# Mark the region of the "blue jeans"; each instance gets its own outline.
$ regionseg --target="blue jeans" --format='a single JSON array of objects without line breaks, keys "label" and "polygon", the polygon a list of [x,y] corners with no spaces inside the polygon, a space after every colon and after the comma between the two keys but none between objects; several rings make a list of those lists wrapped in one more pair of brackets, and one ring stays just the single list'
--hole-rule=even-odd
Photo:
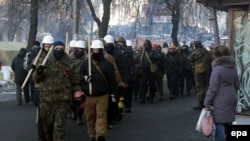
[{"label": "blue jeans", "polygon": [[215,133],[215,141],[226,141],[226,135],[227,129],[227,125],[231,125],[233,123],[215,123],[216,128]]}]

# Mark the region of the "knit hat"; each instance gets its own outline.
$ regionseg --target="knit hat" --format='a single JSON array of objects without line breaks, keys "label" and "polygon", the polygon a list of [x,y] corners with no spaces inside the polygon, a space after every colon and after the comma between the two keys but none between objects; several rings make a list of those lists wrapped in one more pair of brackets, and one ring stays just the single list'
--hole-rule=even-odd
[{"label": "knit hat", "polygon": [[40,42],[39,41],[35,41],[33,45],[35,45],[40,46]]},{"label": "knit hat", "polygon": [[63,46],[65,49],[65,44],[61,41],[55,41],[53,44],[53,48],[55,48],[57,46]]},{"label": "knit hat", "polygon": [[27,50],[25,48],[21,48],[19,52],[26,53]]}]

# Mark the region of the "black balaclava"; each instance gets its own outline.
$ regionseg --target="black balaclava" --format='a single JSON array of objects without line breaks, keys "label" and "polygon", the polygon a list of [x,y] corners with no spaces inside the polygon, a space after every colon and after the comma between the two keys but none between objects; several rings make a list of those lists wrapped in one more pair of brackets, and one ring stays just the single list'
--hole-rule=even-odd
[{"label": "black balaclava", "polygon": [[62,59],[63,58],[65,54],[64,50],[54,50],[55,47],[61,45],[59,46],[63,46],[65,50],[65,46],[64,43],[60,41],[57,41],[53,43],[53,54],[56,59]]},{"label": "black balaclava", "polygon": [[168,51],[168,55],[174,56],[176,53],[177,52],[173,49],[169,49]]},{"label": "black balaclava", "polygon": [[83,56],[84,54],[84,49],[78,50],[80,49],[75,48],[74,50],[74,54],[76,58],[79,58]]},{"label": "black balaclava", "polygon": [[150,40],[147,39],[145,40],[143,45],[146,51],[151,51],[152,49],[152,45]]},{"label": "black balaclava", "polygon": [[103,53],[103,49],[100,48],[98,53],[96,53],[92,52],[92,56],[93,60],[98,61],[102,60],[104,58]]},{"label": "black balaclava", "polygon": [[112,54],[114,52],[115,48],[114,44],[112,43],[110,43],[106,45],[105,48],[105,49],[108,54]]}]

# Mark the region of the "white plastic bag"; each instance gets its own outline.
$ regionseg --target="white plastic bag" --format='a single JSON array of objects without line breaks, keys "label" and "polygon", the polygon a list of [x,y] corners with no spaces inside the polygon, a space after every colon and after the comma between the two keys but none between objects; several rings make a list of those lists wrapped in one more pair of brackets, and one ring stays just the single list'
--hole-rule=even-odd
[{"label": "white plastic bag", "polygon": [[207,111],[206,108],[203,108],[200,115],[196,125],[196,130],[199,132],[201,132],[201,124],[202,120],[205,115]]},{"label": "white plastic bag", "polygon": [[203,118],[202,117],[201,126],[201,130],[203,135],[207,137],[210,137],[212,135],[214,128],[213,130],[214,121],[213,123],[213,118],[212,114],[210,110],[207,110]]}]

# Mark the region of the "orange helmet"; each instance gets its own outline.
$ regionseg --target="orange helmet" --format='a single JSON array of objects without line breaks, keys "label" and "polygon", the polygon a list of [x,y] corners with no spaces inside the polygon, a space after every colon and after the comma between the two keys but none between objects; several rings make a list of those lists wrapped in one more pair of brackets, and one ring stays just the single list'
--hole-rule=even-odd
[{"label": "orange helmet", "polygon": [[172,44],[167,48],[171,49],[175,49],[176,47]]},{"label": "orange helmet", "polygon": [[86,99],[86,98],[83,92],[81,91],[76,91],[75,93],[74,91],[73,98],[73,105],[78,109],[84,109],[85,105],[86,107],[86,101],[85,103]]}]

